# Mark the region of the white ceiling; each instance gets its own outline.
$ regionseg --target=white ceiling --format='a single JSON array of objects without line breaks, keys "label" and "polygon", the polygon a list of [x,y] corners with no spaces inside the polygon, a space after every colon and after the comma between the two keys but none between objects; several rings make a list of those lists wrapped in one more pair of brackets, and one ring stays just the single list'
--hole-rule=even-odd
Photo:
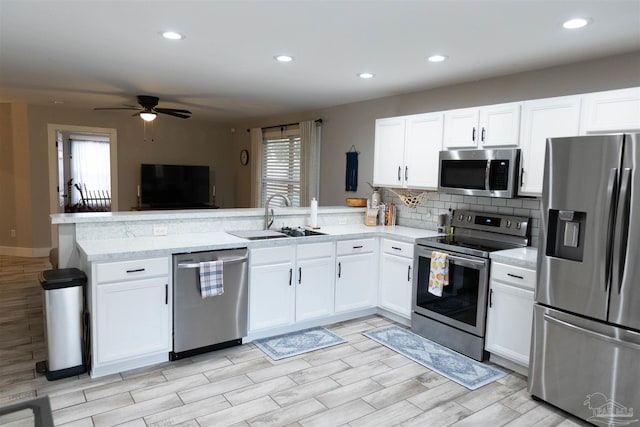
[{"label": "white ceiling", "polygon": [[[89,109],[135,103],[135,94],[159,95],[161,107],[185,108],[193,111],[193,118],[225,120],[259,117],[321,108],[468,81],[632,51],[640,50],[640,0],[296,0],[286,1],[264,0],[157,0],[153,1],[91,0],[0,0],[0,102],[23,102],[45,106],[61,100],[62,105]],[[592,25],[572,32],[561,28],[562,21],[577,16],[592,18]],[[172,29],[187,35],[183,41],[168,41],[159,36],[160,30]],[[425,59],[435,52],[450,56],[446,62],[434,64]],[[297,59],[287,64],[276,62],[272,57],[285,52]],[[376,74],[374,79],[364,80],[355,76],[364,70]],[[128,114],[124,112],[106,112],[102,114]]]}]

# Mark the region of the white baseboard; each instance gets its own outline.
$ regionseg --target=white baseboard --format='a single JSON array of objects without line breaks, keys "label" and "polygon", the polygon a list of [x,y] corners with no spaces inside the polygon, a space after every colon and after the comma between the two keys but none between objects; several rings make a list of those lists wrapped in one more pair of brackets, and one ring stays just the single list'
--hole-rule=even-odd
[{"label": "white baseboard", "polygon": [[48,256],[51,248],[38,248],[16,247],[0,246],[0,255],[11,256],[24,257],[33,258],[40,257],[44,257]]}]

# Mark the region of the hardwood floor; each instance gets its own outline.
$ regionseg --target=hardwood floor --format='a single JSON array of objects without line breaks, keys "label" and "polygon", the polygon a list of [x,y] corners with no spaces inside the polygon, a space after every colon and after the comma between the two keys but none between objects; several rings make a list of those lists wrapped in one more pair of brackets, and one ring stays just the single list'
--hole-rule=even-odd
[{"label": "hardwood floor", "polygon": [[[40,271],[50,268],[47,258],[31,259],[0,256],[0,406],[42,395],[49,395],[56,425],[73,426],[223,426],[392,426],[577,426],[586,424],[546,404],[533,401],[526,391],[526,379],[514,372],[473,392],[365,337],[362,332],[393,323],[384,317],[372,316],[329,326],[332,331],[346,339],[347,343],[275,362],[251,343],[178,361],[93,379],[86,375],[49,382],[41,375],[34,372],[34,362],[46,359],[42,314],[42,293],[37,277]],[[33,420],[20,413],[0,418],[0,426],[33,426]]]}]

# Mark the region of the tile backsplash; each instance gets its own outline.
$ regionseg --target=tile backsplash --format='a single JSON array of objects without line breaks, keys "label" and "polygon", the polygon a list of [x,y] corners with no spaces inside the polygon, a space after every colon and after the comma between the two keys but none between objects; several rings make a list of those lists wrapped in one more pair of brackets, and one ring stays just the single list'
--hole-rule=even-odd
[{"label": "tile backsplash", "polygon": [[386,188],[383,194],[383,203],[390,202],[397,206],[397,218],[396,223],[400,225],[433,230],[437,229],[438,214],[449,213],[449,210],[463,209],[491,213],[524,216],[531,218],[531,245],[537,247],[539,238],[540,213],[540,198],[520,198],[510,199],[452,195],[430,191],[423,202],[417,207],[413,209],[404,205],[399,197]]}]

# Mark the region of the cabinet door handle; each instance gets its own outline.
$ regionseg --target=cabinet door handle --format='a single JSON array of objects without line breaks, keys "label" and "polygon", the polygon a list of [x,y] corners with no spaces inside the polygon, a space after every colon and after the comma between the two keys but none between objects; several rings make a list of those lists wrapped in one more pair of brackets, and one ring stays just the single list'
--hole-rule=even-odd
[{"label": "cabinet door handle", "polygon": [[397,174],[398,181],[401,181],[401,166],[398,166],[398,176]]},{"label": "cabinet door handle", "polygon": [[169,304],[168,303],[168,284],[165,284],[165,305]]},{"label": "cabinet door handle", "polygon": [[301,284],[301,267],[299,267],[299,271],[298,272],[299,276],[298,283]]},{"label": "cabinet door handle", "polygon": [[492,307],[492,303],[493,289],[491,289],[489,295],[489,305],[490,309]]},{"label": "cabinet door handle", "polygon": [[405,166],[405,182],[408,181],[408,166]]},{"label": "cabinet door handle", "polygon": [[359,249],[363,248],[363,245],[356,245],[358,246],[353,246],[353,249]]},{"label": "cabinet door handle", "polygon": [[290,268],[289,273],[289,286],[293,285],[292,284],[292,268]]},{"label": "cabinet door handle", "polygon": [[338,266],[338,278],[342,277],[341,276],[341,264],[339,261]]},{"label": "cabinet door handle", "polygon": [[145,271],[145,268],[140,268],[138,269],[126,270],[126,273],[132,273],[141,272]]},{"label": "cabinet door handle", "polygon": [[411,266],[408,266],[407,281],[411,282]]},{"label": "cabinet door handle", "polygon": [[522,187],[524,185],[524,181],[525,169],[523,168],[521,168],[521,175],[520,180],[521,182],[520,186]]},{"label": "cabinet door handle", "polygon": [[525,278],[522,276],[516,275],[511,273],[507,273],[508,276],[511,277],[516,278],[522,280]]},{"label": "cabinet door handle", "polygon": [[482,128],[481,137],[481,141],[484,142],[485,140],[485,132],[486,130],[483,126]]},{"label": "cabinet door handle", "polygon": [[476,129],[477,128],[473,127],[472,132],[472,141],[475,142],[476,138]]}]

